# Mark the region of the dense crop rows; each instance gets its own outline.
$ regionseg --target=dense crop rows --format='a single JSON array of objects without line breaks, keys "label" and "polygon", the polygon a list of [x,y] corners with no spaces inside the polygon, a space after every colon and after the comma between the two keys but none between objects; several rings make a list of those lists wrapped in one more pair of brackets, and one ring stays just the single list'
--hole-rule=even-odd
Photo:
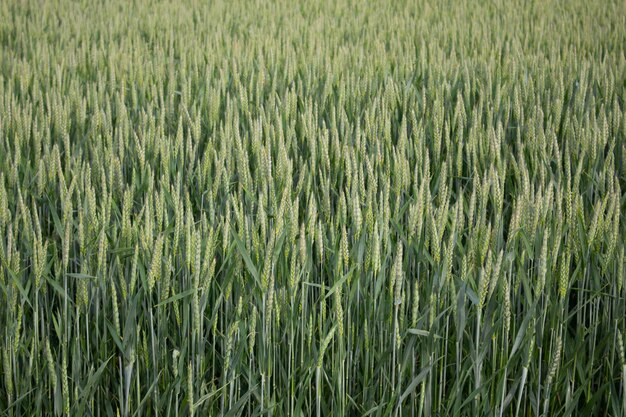
[{"label": "dense crop rows", "polygon": [[265,416],[626,415],[625,291],[626,125],[626,6],[622,1],[434,2],[415,1],[213,2],[7,0],[0,7],[0,415],[151,416]]}]

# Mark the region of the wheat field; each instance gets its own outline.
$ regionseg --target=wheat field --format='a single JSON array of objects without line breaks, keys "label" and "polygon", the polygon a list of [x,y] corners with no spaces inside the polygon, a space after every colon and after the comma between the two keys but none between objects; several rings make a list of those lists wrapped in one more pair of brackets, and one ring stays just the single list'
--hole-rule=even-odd
[{"label": "wheat field", "polygon": [[383,1],[327,0],[309,1],[5,0],[0,9],[0,416],[303,416],[626,416],[626,292],[624,288],[626,233],[626,8],[624,1]]}]

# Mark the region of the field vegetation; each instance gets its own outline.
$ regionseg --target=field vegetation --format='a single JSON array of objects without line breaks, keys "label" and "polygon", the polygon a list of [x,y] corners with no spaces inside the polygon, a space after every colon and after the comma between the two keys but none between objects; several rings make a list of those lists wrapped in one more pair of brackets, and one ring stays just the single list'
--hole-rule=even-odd
[{"label": "field vegetation", "polygon": [[111,417],[160,416],[626,416],[626,292],[624,288],[626,233],[626,4],[622,1],[369,1],[337,0],[305,1],[5,0],[0,7],[0,416],[54,415]]}]

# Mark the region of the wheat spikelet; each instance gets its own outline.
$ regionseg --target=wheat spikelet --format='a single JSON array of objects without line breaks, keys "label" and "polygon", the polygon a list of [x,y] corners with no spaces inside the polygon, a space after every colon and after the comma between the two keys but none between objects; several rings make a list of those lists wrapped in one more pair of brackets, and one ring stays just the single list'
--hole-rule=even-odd
[{"label": "wheat spikelet", "polygon": [[552,356],[552,360],[549,367],[548,371],[548,375],[546,381],[546,386],[550,386],[555,376],[560,362],[562,347],[562,340],[560,334],[557,338],[555,345],[552,351],[553,355]]},{"label": "wheat spikelet", "polygon": [[546,230],[543,238],[543,242],[538,263],[538,277],[535,288],[535,294],[539,297],[544,290],[547,271],[547,260],[548,234]]},{"label": "wheat spikelet", "polygon": [[148,291],[151,293],[156,283],[159,279],[161,274],[161,262],[163,246],[163,235],[159,235],[155,243],[149,270],[147,277]]},{"label": "wheat spikelet", "polygon": [[318,352],[317,368],[321,368],[323,363],[324,353],[325,355],[326,350],[333,338],[334,334],[336,330],[336,327],[333,327],[325,337],[322,342],[320,346],[320,348]]}]

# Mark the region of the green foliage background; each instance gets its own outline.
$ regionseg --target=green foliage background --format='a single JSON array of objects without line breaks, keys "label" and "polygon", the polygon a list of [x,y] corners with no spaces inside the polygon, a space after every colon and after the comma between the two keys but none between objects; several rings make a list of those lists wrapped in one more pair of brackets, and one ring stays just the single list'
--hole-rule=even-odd
[{"label": "green foliage background", "polygon": [[30,1],[7,0],[0,7],[0,415],[153,416],[266,416],[626,415],[625,315],[626,99],[626,4],[622,1],[330,1]]}]

